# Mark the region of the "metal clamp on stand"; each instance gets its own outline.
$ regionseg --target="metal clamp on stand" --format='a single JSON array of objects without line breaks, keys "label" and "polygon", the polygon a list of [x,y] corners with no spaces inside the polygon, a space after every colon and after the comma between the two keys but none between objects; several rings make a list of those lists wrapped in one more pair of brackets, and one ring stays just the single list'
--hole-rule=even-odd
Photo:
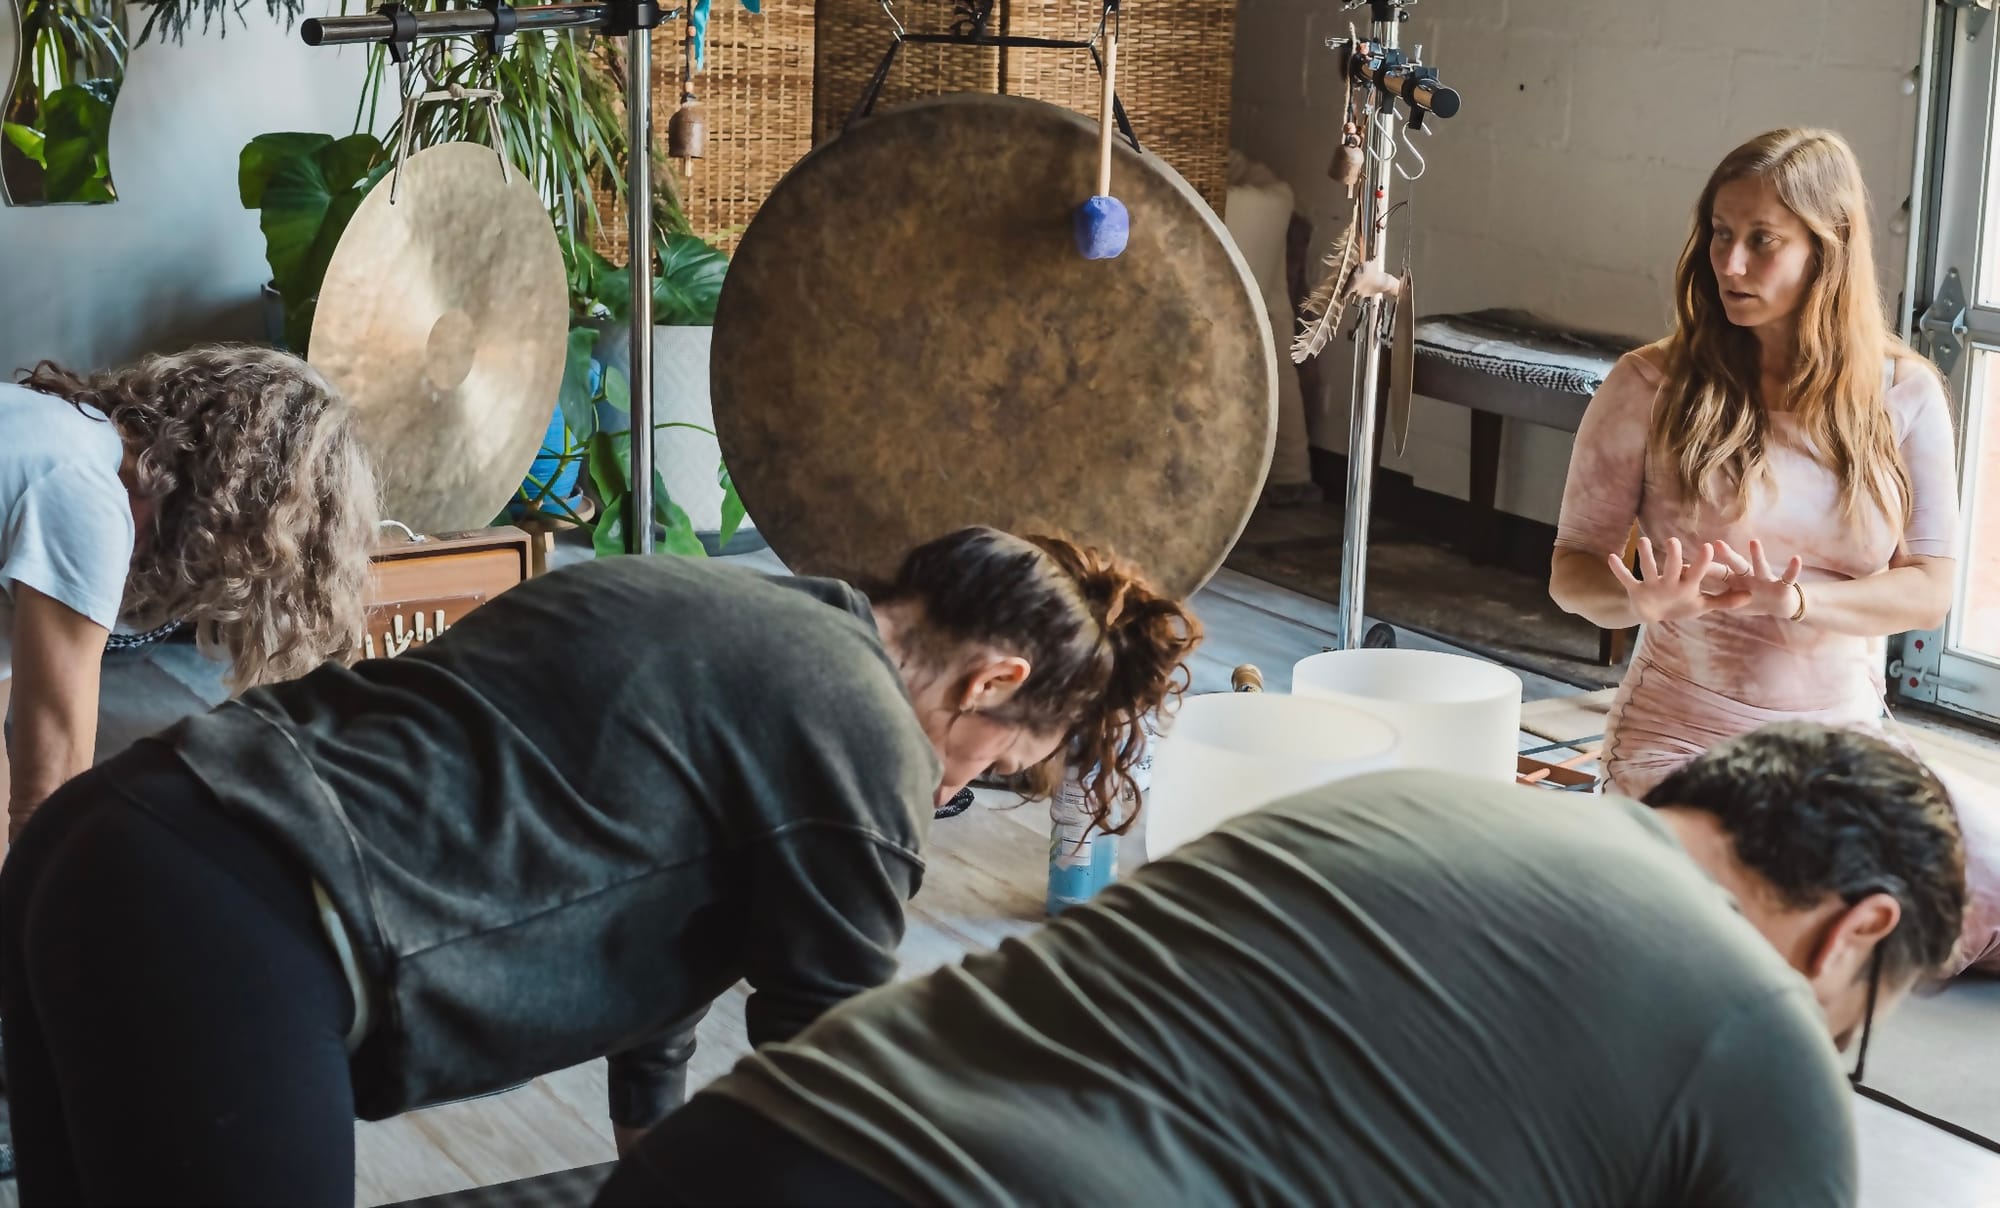
[{"label": "metal clamp on stand", "polygon": [[411,50],[418,36],[418,27],[415,13],[402,4],[393,1],[382,6],[378,12],[389,20],[390,32],[385,41],[390,59],[398,64],[406,64]]},{"label": "metal clamp on stand", "polygon": [[518,22],[515,8],[501,0],[480,0],[480,7],[494,12],[494,29],[487,39],[487,46],[490,54],[497,57],[504,51],[506,38],[515,32]]},{"label": "metal clamp on stand", "polygon": [[662,10],[654,0],[615,0],[609,7],[610,15],[603,27],[603,33],[614,36],[628,36],[639,31],[647,31],[657,27],[664,19],[678,11]]}]

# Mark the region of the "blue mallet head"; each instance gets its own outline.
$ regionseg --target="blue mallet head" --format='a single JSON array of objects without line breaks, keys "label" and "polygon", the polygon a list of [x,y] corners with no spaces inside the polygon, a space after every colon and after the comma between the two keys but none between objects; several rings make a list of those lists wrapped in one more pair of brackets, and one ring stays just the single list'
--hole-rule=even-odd
[{"label": "blue mallet head", "polygon": [[1115,197],[1099,195],[1090,198],[1077,209],[1073,217],[1073,232],[1078,250],[1087,259],[1097,260],[1116,258],[1126,248],[1129,234],[1129,214],[1124,204]]}]

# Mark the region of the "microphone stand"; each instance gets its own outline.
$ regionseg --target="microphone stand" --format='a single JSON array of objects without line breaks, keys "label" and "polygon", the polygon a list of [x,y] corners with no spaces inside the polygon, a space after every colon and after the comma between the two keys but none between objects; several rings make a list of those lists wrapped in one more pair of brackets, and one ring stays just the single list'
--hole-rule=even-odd
[{"label": "microphone stand", "polygon": [[[1459,94],[1438,84],[1436,70],[1401,52],[1399,30],[1412,0],[1349,0],[1345,8],[1370,7],[1372,21],[1368,39],[1329,39],[1328,46],[1345,57],[1349,91],[1365,92],[1366,148],[1359,226],[1362,271],[1381,270],[1390,203],[1390,160],[1395,156],[1397,136],[1388,125],[1398,99],[1411,111],[1406,126],[1421,129],[1427,114],[1447,119],[1459,110]],[[1363,604],[1382,354],[1391,334],[1385,329],[1393,317],[1393,296],[1377,293],[1360,299],[1350,429],[1338,614],[1337,649],[1394,646],[1394,629],[1381,623],[1362,639]]]}]

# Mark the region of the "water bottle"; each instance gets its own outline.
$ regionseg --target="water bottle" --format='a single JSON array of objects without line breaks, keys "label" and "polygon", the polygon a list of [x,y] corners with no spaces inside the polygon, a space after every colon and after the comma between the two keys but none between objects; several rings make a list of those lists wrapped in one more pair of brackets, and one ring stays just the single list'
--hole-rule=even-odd
[{"label": "water bottle", "polygon": [[[1050,800],[1051,831],[1046,912],[1053,916],[1067,907],[1090,899],[1116,879],[1120,836],[1108,832],[1096,823],[1086,787],[1096,777],[1096,767],[1070,773]],[[1147,747],[1129,773],[1132,782],[1112,805],[1111,825],[1133,816],[1149,786],[1153,751],[1158,733],[1150,717],[1144,720],[1148,735]]]},{"label": "water bottle", "polygon": [[1046,910],[1052,916],[1069,906],[1088,900],[1115,879],[1119,836],[1106,832],[1096,824],[1081,778],[1071,774],[1051,799],[1051,832]]}]

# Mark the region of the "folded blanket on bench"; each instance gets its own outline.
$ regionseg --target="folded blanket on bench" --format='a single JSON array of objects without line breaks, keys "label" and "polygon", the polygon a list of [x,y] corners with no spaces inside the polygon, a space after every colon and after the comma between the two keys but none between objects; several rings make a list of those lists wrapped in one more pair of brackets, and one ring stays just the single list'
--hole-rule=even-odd
[{"label": "folded blanket on bench", "polygon": [[1566,330],[1522,311],[1500,309],[1432,316],[1419,321],[1413,336],[1418,357],[1434,357],[1452,364],[1558,392],[1589,396],[1602,384],[1619,358],[1642,341],[1595,333]]}]

